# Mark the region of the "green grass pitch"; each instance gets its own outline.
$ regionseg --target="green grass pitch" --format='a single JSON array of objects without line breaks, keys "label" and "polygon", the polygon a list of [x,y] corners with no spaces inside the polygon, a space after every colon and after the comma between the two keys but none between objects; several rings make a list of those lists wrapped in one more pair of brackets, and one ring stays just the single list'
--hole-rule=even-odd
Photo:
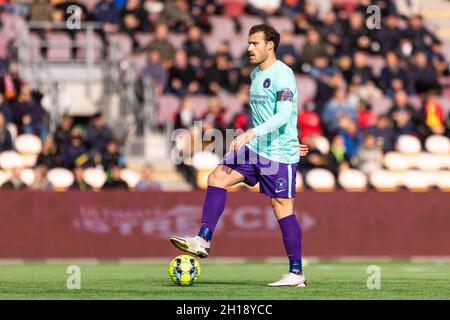
[{"label": "green grass pitch", "polygon": [[[172,283],[167,272],[168,263],[118,263],[78,264],[81,269],[81,289],[68,290],[66,285],[69,275],[65,272],[71,263],[46,263],[0,264],[0,299],[177,299],[181,300],[192,299],[242,299],[246,300],[261,299],[450,299],[450,262],[446,261],[411,262],[407,261],[360,261],[356,262],[320,261],[307,263],[304,270],[310,285],[306,288],[269,288],[265,284],[277,280],[286,270],[286,263],[253,262],[249,263],[221,263],[213,261],[201,260],[202,273],[198,283],[190,287],[180,287]],[[368,277],[367,267],[371,265],[378,265],[381,271],[381,288],[369,290],[366,285]]]}]

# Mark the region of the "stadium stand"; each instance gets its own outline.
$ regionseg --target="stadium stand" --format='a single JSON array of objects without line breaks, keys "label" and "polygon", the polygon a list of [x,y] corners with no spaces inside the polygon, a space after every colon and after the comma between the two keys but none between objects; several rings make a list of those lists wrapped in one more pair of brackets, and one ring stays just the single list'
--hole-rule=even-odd
[{"label": "stadium stand", "polygon": [[[450,150],[450,26],[445,16],[450,13],[450,2],[433,0],[425,7],[409,5],[405,0],[388,1],[326,0],[318,7],[315,1],[274,1],[280,6],[260,8],[251,1],[204,0],[124,1],[121,8],[118,1],[69,1],[43,0],[29,2],[3,1],[0,5],[0,165],[1,169],[0,182],[4,188],[20,188],[24,185],[58,190],[111,187],[128,186],[129,190],[139,190],[138,181],[147,179],[142,190],[187,190],[206,187],[205,177],[218,160],[203,150],[208,144],[184,154],[184,162],[174,166],[170,155],[184,149],[194,137],[168,137],[173,129],[187,129],[188,135],[194,135],[194,121],[203,120],[201,133],[211,128],[225,129],[239,128],[245,130],[251,125],[247,95],[251,68],[246,57],[247,33],[252,25],[265,22],[278,28],[286,40],[279,46],[279,57],[296,72],[299,94],[298,102],[300,139],[310,147],[310,153],[299,162],[298,189],[330,190],[339,187],[349,191],[370,188],[383,191],[397,190],[402,187],[410,190],[449,189]],[[364,22],[366,3],[380,5],[385,28],[369,29]],[[70,3],[80,6],[82,25],[76,30],[67,28],[67,7]],[[113,178],[113,171],[117,171],[121,177]]]}]

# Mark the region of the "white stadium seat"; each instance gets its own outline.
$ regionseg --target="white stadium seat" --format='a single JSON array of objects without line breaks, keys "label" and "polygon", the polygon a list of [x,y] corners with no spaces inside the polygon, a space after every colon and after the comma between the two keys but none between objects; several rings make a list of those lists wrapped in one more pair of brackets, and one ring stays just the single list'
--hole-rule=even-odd
[{"label": "white stadium seat", "polygon": [[320,152],[321,154],[326,155],[329,153],[330,149],[330,143],[328,139],[323,136],[319,135],[314,135],[314,142],[316,147]]},{"label": "white stadium seat", "polygon": [[193,156],[192,163],[193,167],[197,169],[198,170],[205,170],[214,169],[220,162],[220,158],[215,154],[211,152],[207,151],[198,151],[200,152],[196,152]]},{"label": "white stadium seat", "polygon": [[35,173],[33,169],[27,168],[28,169],[23,169],[20,173],[20,178],[24,184],[25,184],[30,187],[33,183],[35,179]]},{"label": "white stadium seat", "polygon": [[12,175],[10,172],[8,172],[0,170],[0,187],[10,179]]},{"label": "white stadium seat", "polygon": [[330,191],[334,190],[336,182],[333,174],[329,171],[325,169],[320,168],[316,168],[309,171],[306,176],[306,182],[308,186],[315,190],[320,191]]},{"label": "white stadium seat", "polygon": [[19,153],[26,154],[38,154],[41,152],[42,148],[42,143],[39,137],[36,136],[32,134],[24,134],[17,136],[17,137],[15,141],[15,148]]},{"label": "white stadium seat", "polygon": [[120,178],[126,182],[129,188],[134,188],[138,183],[141,179],[141,177],[139,173],[133,170],[128,168],[125,168],[120,171]]},{"label": "white stadium seat", "polygon": [[24,165],[22,157],[16,152],[14,151],[5,151],[1,153],[0,154],[0,166],[2,169],[9,170],[16,168],[22,168]]},{"label": "white stadium seat", "polygon": [[441,191],[450,191],[450,171],[441,171],[437,173],[435,184]]},{"label": "white stadium seat", "polygon": [[393,152],[389,152],[384,155],[384,164],[389,170],[398,171],[403,171],[409,169],[411,166],[411,158],[406,155],[396,152],[391,151]]},{"label": "white stadium seat", "polygon": [[64,168],[54,168],[50,170],[49,170],[47,174],[47,178],[51,185],[53,186],[54,190],[60,191],[68,189],[74,182],[74,177],[73,173],[69,170]]},{"label": "white stadium seat", "polygon": [[415,170],[409,170],[411,171],[407,171],[402,174],[402,184],[406,187],[412,191],[428,191],[431,186],[432,188],[433,182],[430,176],[426,173],[421,171]]},{"label": "white stadium seat", "polygon": [[363,191],[367,189],[367,185],[368,181],[367,176],[362,172],[358,170],[354,169],[348,169],[340,172],[338,176],[338,181],[341,186],[345,189],[351,191]]},{"label": "white stadium seat", "polygon": [[91,168],[87,168],[83,173],[83,180],[94,189],[100,189],[105,183],[107,179],[106,174],[103,170],[104,169]]},{"label": "white stadium seat", "polygon": [[392,172],[385,170],[372,171],[369,177],[370,184],[379,191],[394,191],[398,189],[399,185],[399,180],[396,174]]},{"label": "white stadium seat", "polygon": [[420,152],[421,150],[421,145],[420,141],[417,137],[409,135],[400,135],[397,140],[396,149],[398,151],[402,153],[409,154],[416,154]]},{"label": "white stadium seat", "polygon": [[436,171],[440,169],[445,166],[445,164],[442,160],[443,158],[437,155],[432,154],[423,152],[413,157],[414,161],[414,167],[420,170],[427,171]]},{"label": "white stadium seat", "polygon": [[450,139],[444,136],[438,135],[432,135],[427,138],[425,142],[425,149],[430,152],[434,154],[449,154],[450,152]]}]

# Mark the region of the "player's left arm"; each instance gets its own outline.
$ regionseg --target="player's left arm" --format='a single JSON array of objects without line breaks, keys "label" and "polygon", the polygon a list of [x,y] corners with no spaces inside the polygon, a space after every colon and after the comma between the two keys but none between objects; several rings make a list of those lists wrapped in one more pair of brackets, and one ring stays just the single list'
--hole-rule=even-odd
[{"label": "player's left arm", "polygon": [[282,78],[283,79],[278,79],[274,86],[276,93],[276,113],[269,119],[267,121],[256,127],[248,130],[243,134],[237,137],[230,146],[231,151],[238,151],[246,144],[256,137],[266,135],[277,130],[288,123],[294,107],[294,96],[296,89],[295,76],[292,74]]}]

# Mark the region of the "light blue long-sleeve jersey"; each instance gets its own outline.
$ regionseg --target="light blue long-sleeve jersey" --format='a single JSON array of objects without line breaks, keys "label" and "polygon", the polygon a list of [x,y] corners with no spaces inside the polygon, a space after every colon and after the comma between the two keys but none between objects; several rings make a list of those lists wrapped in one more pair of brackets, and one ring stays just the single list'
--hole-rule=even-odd
[{"label": "light blue long-sleeve jersey", "polygon": [[251,85],[249,95],[249,99],[252,112],[252,119],[255,129],[256,137],[248,143],[248,147],[256,153],[268,159],[282,163],[297,163],[299,160],[299,146],[297,124],[297,88],[295,76],[291,68],[282,62],[278,60],[263,72],[258,66],[251,72]]}]

